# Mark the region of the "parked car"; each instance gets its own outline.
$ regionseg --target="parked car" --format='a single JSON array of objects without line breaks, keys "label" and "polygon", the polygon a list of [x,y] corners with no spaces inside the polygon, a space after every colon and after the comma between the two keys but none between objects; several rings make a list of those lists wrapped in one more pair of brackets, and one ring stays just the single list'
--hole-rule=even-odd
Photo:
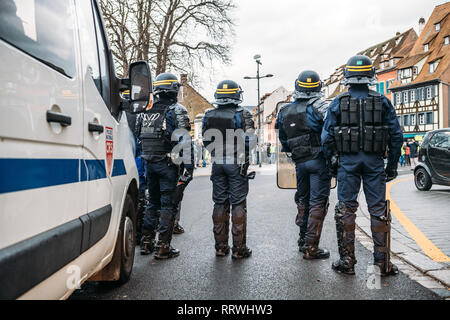
[{"label": "parked car", "polygon": [[[86,280],[126,282],[130,277],[134,261],[137,197],[139,180],[135,161],[130,129],[124,112],[126,107],[138,112],[140,108],[149,106],[152,100],[150,70],[146,62],[136,62],[130,65],[130,79],[117,79],[97,0],[74,1],[56,0],[0,0],[0,299],[65,299]],[[119,91],[131,88],[130,103],[123,104]]]},{"label": "parked car", "polygon": [[415,184],[418,190],[427,191],[435,184],[450,186],[450,128],[429,131],[425,136],[419,152],[419,164],[414,168]]}]

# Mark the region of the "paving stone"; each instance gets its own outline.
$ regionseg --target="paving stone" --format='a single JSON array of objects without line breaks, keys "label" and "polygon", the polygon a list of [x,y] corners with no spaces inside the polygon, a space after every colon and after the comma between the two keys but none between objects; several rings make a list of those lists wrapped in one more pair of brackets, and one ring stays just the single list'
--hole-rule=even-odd
[{"label": "paving stone", "polygon": [[439,270],[445,267],[443,265],[432,260],[426,256],[422,254],[415,252],[408,252],[406,253],[400,254],[400,256],[417,268],[423,272],[425,272],[433,270]]},{"label": "paving stone", "polygon": [[428,274],[437,279],[443,283],[447,286],[450,287],[450,270],[439,270],[437,271],[430,271],[426,274]]},{"label": "paving stone", "polygon": [[[417,280],[418,283],[427,288],[432,289],[445,289],[446,291],[446,287],[445,287],[441,284],[436,281],[432,280]],[[414,278],[413,280],[415,280]]]},{"label": "paving stone", "polygon": [[443,298],[445,298],[445,300],[450,300],[450,290],[446,289],[431,289],[431,291],[432,291],[438,295]]},{"label": "paving stone", "polygon": [[404,245],[398,241],[392,241],[391,246],[391,251],[396,254],[403,253],[405,253],[412,250],[408,247]]}]

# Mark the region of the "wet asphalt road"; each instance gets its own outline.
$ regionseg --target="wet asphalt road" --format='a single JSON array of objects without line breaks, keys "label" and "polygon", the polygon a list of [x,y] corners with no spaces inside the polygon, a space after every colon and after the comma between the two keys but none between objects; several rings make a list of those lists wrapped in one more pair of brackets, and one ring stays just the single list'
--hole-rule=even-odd
[{"label": "wet asphalt road", "polygon": [[274,175],[264,175],[258,174],[255,180],[251,181],[248,202],[248,245],[253,251],[252,258],[236,261],[232,260],[231,256],[220,258],[215,256],[211,214],[213,205],[211,198],[211,183],[208,177],[196,177],[187,189],[183,202],[181,225],[186,229],[184,234],[174,236],[173,246],[181,250],[180,257],[166,261],[157,261],[151,256],[141,256],[137,250],[132,277],[128,283],[120,287],[106,288],[96,283],[87,283],[72,295],[71,299],[222,299],[230,300],[241,299],[350,299],[439,299],[436,295],[402,274],[396,277],[382,278],[381,289],[368,289],[366,282],[370,275],[366,270],[372,259],[372,254],[357,242],[356,247],[356,276],[348,276],[336,273],[331,268],[331,262],[338,257],[333,211],[336,200],[336,192],[332,191],[329,211],[325,221],[321,244],[332,252],[330,259],[315,261],[304,261],[297,248],[298,228],[294,223],[296,209],[293,190],[281,190],[276,187]]}]

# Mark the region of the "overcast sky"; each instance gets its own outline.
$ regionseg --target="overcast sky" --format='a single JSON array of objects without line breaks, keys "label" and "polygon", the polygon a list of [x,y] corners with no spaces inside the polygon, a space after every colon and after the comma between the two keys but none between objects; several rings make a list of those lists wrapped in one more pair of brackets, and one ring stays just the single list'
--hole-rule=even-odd
[{"label": "overcast sky", "polygon": [[236,0],[238,7],[233,14],[236,24],[232,61],[232,65],[224,67],[219,65],[211,83],[207,75],[199,92],[212,102],[216,84],[223,79],[231,79],[236,81],[244,88],[244,105],[256,105],[257,99],[256,80],[244,80],[243,76],[256,76],[256,64],[253,59],[254,54],[261,54],[262,60],[261,76],[270,72],[275,77],[261,80],[261,96],[282,86],[292,91],[294,80],[302,70],[309,69],[317,71],[322,79],[326,78],[339,66],[345,64],[349,57],[369,47],[395,36],[396,32],[403,32],[412,27],[418,32],[418,21],[421,16],[428,20],[435,6],[447,2],[443,0],[380,0],[376,1],[354,0],[276,0]]}]

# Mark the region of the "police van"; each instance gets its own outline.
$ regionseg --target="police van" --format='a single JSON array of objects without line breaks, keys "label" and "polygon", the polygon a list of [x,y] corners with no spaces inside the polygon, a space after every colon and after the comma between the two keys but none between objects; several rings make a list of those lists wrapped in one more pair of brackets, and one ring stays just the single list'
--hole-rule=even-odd
[{"label": "police van", "polygon": [[[136,62],[129,67],[130,79],[117,79],[98,3],[94,0],[0,0],[0,299],[65,299],[86,280],[126,282],[131,275],[134,257],[138,175],[134,159],[133,140],[124,111],[127,106],[148,107],[152,100],[150,71],[147,62]],[[119,91],[131,88],[131,103],[124,105]]]}]

